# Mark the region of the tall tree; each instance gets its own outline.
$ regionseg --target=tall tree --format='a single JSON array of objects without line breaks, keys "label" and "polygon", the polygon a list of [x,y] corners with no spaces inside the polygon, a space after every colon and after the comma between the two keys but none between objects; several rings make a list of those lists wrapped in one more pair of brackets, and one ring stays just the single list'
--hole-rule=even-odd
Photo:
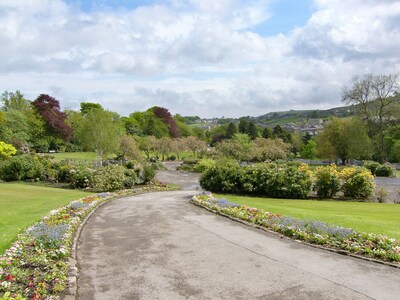
[{"label": "tall tree", "polygon": [[28,109],[30,109],[30,101],[24,98],[23,94],[19,91],[18,90],[15,92],[10,92],[6,91],[2,94],[1,99],[2,105],[1,109],[4,111],[16,110],[20,111],[24,111]]},{"label": "tall tree", "polygon": [[399,118],[399,116],[394,114],[393,104],[399,101],[398,96],[400,89],[399,78],[399,74],[380,75],[366,74],[361,77],[354,77],[351,87],[345,87],[343,91],[342,100],[348,105],[355,105],[358,112],[361,117],[367,124],[370,137],[374,138],[375,147],[377,159],[382,162],[387,159],[387,153],[384,140],[384,132],[388,124]]},{"label": "tall tree", "polygon": [[258,130],[256,126],[253,122],[249,122],[248,130],[247,133],[249,136],[251,140],[255,140],[258,136]]},{"label": "tall tree", "polygon": [[226,138],[231,139],[238,131],[235,124],[231,122],[230,124],[229,122],[226,132]]},{"label": "tall tree", "polygon": [[287,143],[291,143],[292,139],[291,134],[288,130],[283,129],[280,125],[276,125],[273,129],[273,137],[275,138],[279,138],[283,140],[283,141]]},{"label": "tall tree", "polygon": [[267,127],[265,127],[262,132],[262,137],[266,139],[271,138],[272,138],[273,134],[272,136],[272,132],[271,128]]},{"label": "tall tree", "polygon": [[188,150],[192,151],[193,155],[196,157],[197,154],[205,151],[206,147],[206,143],[201,140],[195,137],[191,136],[187,137],[188,138],[183,139],[184,147]]},{"label": "tall tree", "polygon": [[72,128],[66,124],[67,114],[60,110],[60,105],[59,101],[49,95],[41,94],[32,104],[36,109],[38,113],[42,116],[45,121],[47,129],[50,134],[54,134],[62,138],[66,141],[70,140],[72,136]]},{"label": "tall tree", "polygon": [[96,152],[100,158],[105,158],[109,154],[115,154],[119,151],[120,145],[120,136],[123,130],[118,123],[113,120],[114,114],[108,111],[101,109],[92,109],[85,117],[80,128],[76,135],[78,140],[83,146],[87,150]]},{"label": "tall tree", "polygon": [[371,157],[371,142],[361,120],[356,118],[350,119],[344,119],[334,118],[330,124],[326,126],[323,132],[317,136],[317,151],[320,158],[327,158],[336,159],[337,157],[341,159],[343,164],[350,158],[361,159],[367,159]]},{"label": "tall tree", "polygon": [[96,103],[88,102],[81,102],[80,105],[80,111],[82,115],[87,115],[91,110],[96,109],[103,109],[103,108],[100,104]]},{"label": "tall tree", "polygon": [[161,107],[156,106],[152,108],[152,110],[155,116],[164,120],[168,127],[170,132],[170,136],[174,138],[176,138],[180,137],[180,133],[176,123],[174,119],[168,110],[168,109]]},{"label": "tall tree", "polygon": [[240,117],[239,126],[238,124],[239,133],[248,133],[249,122],[248,118],[244,117],[242,117],[241,119]]}]

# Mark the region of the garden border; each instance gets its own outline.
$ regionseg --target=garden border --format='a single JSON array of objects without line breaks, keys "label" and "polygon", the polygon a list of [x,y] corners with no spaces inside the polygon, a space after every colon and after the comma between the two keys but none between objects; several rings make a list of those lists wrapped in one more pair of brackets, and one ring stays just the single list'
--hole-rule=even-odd
[{"label": "garden border", "polygon": [[346,250],[330,248],[310,243],[296,239],[293,239],[284,235],[280,233],[259,225],[240,219],[218,211],[213,210],[196,202],[191,199],[189,202],[194,205],[204,209],[217,215],[227,218],[231,220],[254,228],[259,229],[279,237],[282,239],[286,239],[305,245],[335,253],[348,256],[366,261],[380,264],[389,266],[395,268],[400,269],[400,264],[395,264],[388,262],[376,259],[354,254]]}]

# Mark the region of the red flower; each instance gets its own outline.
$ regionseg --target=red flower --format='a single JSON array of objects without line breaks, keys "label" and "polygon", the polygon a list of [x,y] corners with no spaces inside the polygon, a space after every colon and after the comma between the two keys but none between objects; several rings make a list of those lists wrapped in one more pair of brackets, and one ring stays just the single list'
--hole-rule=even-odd
[{"label": "red flower", "polygon": [[14,276],[10,275],[7,275],[5,278],[6,281],[10,281],[10,282],[14,280]]}]

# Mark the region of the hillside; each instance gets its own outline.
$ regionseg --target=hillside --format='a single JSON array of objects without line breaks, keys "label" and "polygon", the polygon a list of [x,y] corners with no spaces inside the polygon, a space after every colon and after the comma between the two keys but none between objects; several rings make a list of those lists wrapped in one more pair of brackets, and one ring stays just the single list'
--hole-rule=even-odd
[{"label": "hillside", "polygon": [[349,116],[354,115],[354,107],[348,106],[338,107],[325,110],[293,110],[277,112],[272,112],[253,118],[257,123],[259,123],[271,126],[287,124],[288,123],[301,123],[305,120],[310,119],[322,119],[330,117],[345,117]]}]

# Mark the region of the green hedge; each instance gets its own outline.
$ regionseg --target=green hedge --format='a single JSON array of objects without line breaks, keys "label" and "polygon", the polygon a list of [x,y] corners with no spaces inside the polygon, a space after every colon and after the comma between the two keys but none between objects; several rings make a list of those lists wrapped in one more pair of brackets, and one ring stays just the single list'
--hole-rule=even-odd
[{"label": "green hedge", "polygon": [[257,195],[268,197],[281,198],[306,198],[311,188],[312,183],[310,173],[303,170],[298,165],[269,163],[265,164],[259,164],[243,167],[233,162],[222,164],[217,164],[204,172],[200,179],[200,184],[204,189],[215,192]]},{"label": "green hedge", "polygon": [[273,163],[258,164],[242,167],[238,163],[231,161],[225,163],[217,162],[215,166],[206,169],[200,178],[200,183],[203,189],[218,193],[224,193],[254,195],[265,197],[293,199],[304,199],[308,197],[311,192],[311,186],[319,198],[331,198],[338,195],[341,191],[343,196],[360,200],[365,200],[371,197],[375,188],[374,179],[369,170],[361,167],[349,167],[345,168],[339,172],[334,165],[328,166],[318,167],[313,173],[306,164],[281,163],[283,164]]}]

